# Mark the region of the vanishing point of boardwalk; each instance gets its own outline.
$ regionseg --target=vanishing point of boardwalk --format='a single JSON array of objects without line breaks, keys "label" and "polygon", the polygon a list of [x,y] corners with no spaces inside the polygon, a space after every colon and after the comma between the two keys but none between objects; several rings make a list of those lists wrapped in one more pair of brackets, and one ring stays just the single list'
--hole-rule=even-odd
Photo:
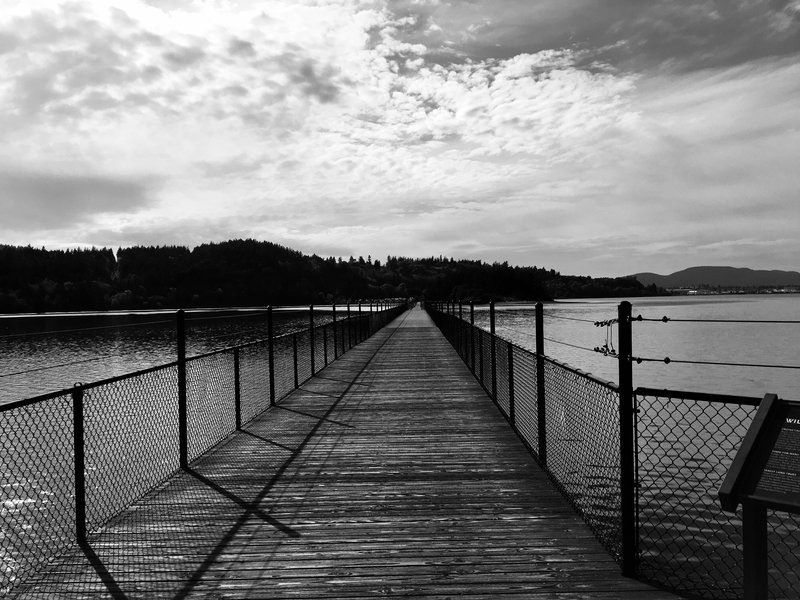
[{"label": "vanishing point of boardwalk", "polygon": [[24,598],[64,597],[167,598],[371,598],[384,596],[442,598],[622,598],[651,600],[676,597],[626,578],[549,481],[427,315],[418,308],[402,316],[338,360],[262,416],[130,508],[89,540],[89,546],[35,576],[19,590]]}]

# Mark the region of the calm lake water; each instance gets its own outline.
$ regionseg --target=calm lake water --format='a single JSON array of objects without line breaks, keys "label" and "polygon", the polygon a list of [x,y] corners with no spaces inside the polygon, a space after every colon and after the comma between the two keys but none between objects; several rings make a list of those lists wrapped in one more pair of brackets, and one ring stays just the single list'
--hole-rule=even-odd
[{"label": "calm lake water", "polygon": [[[786,399],[800,399],[800,369],[704,365],[660,362],[667,356],[673,361],[701,361],[800,366],[800,324],[708,322],[714,320],[800,321],[800,294],[688,296],[629,299],[633,306],[632,315],[651,319],[689,319],[701,322],[633,322],[633,356],[660,360],[634,365],[634,386],[731,394],[760,397],[769,392]],[[597,327],[592,322],[614,319],[621,299],[551,302],[544,306],[545,354],[606,380],[618,382],[618,361],[592,350],[607,343],[617,349],[617,328]],[[499,335],[527,348],[535,348],[534,305],[497,305],[496,326]],[[476,306],[476,323],[488,330],[488,308]]]},{"label": "calm lake water", "polygon": [[[96,381],[175,360],[175,311],[145,311],[134,313],[119,313],[0,316],[0,403],[26,398],[71,387],[74,383]],[[642,358],[768,364],[800,366],[800,324],[681,322],[633,322],[633,355]],[[544,305],[545,350],[548,355],[607,380],[618,382],[618,362],[591,350],[607,343],[617,347],[617,328],[596,327],[592,322],[616,318],[619,299],[561,301]],[[654,362],[644,362],[634,366],[634,385],[639,386],[759,396],[770,391],[788,399],[800,399],[800,369],[787,369],[717,366]],[[730,296],[691,296],[631,299],[634,316],[641,314],[644,318],[752,320],[800,321],[800,295],[734,295]],[[266,337],[266,314],[263,310],[187,312],[187,354],[197,354]],[[507,304],[497,306],[497,332],[503,337],[530,349],[535,346],[534,305]],[[307,309],[275,310],[275,332],[279,334],[309,326]],[[488,329],[488,307],[476,307],[476,323]],[[320,308],[316,310],[316,324],[331,321],[330,309]]]},{"label": "calm lake water", "polygon": [[[84,313],[14,316],[0,316],[0,404],[70,388],[77,382],[87,383],[125,374],[176,360],[176,311],[140,311],[132,313]],[[266,309],[241,309],[212,311],[188,311],[186,315],[187,356],[191,356],[268,337]],[[273,325],[276,335],[309,327],[308,308],[295,308],[274,309]],[[315,324],[319,325],[332,320],[330,307],[315,307]],[[337,320],[344,316],[345,310],[337,306]]]}]

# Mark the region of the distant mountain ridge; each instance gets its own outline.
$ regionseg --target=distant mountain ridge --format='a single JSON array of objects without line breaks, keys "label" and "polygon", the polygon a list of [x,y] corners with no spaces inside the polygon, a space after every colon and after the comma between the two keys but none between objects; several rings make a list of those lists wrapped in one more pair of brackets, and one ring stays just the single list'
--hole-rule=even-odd
[{"label": "distant mountain ridge", "polygon": [[748,268],[740,268],[724,266],[700,266],[689,268],[667,275],[646,272],[633,275],[639,282],[646,286],[653,284],[666,289],[711,287],[738,288],[800,286],[800,272],[794,271],[772,270],[756,270]]}]

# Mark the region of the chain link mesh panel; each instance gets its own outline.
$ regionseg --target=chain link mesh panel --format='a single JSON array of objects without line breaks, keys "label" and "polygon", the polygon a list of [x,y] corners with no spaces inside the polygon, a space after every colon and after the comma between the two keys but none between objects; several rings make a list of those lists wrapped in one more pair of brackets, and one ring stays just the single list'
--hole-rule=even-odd
[{"label": "chain link mesh panel", "polygon": [[325,367],[324,345],[323,340],[325,331],[322,326],[320,326],[315,328],[313,333],[314,345],[314,366],[316,371],[319,371]]},{"label": "chain link mesh panel", "polygon": [[339,337],[340,347],[339,351],[340,355],[346,353],[350,347],[350,321],[346,316],[346,312],[343,311],[340,323],[340,332]]},{"label": "chain link mesh panel", "polygon": [[357,333],[356,322],[351,313],[351,318],[347,321],[348,335],[348,349],[351,349],[357,342]]},{"label": "chain link mesh panel", "polygon": [[455,340],[451,340],[466,365],[472,369],[472,359],[474,352],[474,344],[473,339],[474,329],[467,321],[461,320],[455,320]]},{"label": "chain link mesh panel", "polygon": [[186,364],[187,380],[187,410],[188,456],[190,461],[194,460],[235,430],[235,385],[233,355],[233,351],[224,351],[190,360]]},{"label": "chain link mesh panel", "polygon": [[509,344],[500,338],[495,338],[496,385],[497,402],[500,409],[507,418],[510,418],[509,371],[508,361],[509,353]]},{"label": "chain link mesh panel", "polygon": [[360,321],[358,317],[358,312],[353,313],[351,326],[352,332],[351,341],[352,339],[352,346],[356,346],[360,341]]},{"label": "chain link mesh panel", "polygon": [[468,365],[474,373],[478,373],[479,358],[478,360],[479,347],[478,342],[479,332],[478,328],[473,325],[468,325],[468,341],[469,349],[466,357]]},{"label": "chain link mesh panel", "polygon": [[488,377],[487,373],[490,369],[488,347],[487,341],[488,333],[480,329],[478,329],[476,333],[476,352],[477,356],[476,361],[475,373],[478,380],[485,389],[491,389],[486,387],[486,382]]},{"label": "chain link mesh panel", "polygon": [[241,411],[242,423],[246,423],[269,407],[269,382],[268,341],[264,341],[240,348],[240,377]]},{"label": "chain link mesh panel", "polygon": [[539,438],[537,392],[537,381],[536,358],[534,354],[527,350],[513,346],[514,389],[515,407],[515,416],[514,423],[518,431],[533,450],[538,454]]},{"label": "chain link mesh panel", "polygon": [[323,325],[320,329],[321,338],[320,345],[322,349],[322,365],[327,366],[332,360],[332,335],[331,333],[332,327],[330,323]]},{"label": "chain link mesh panel", "polygon": [[638,437],[640,572],[642,577],[684,593],[710,598],[739,598],[742,594],[741,511],[734,515],[721,510],[717,492],[758,407],[739,404],[639,395]]},{"label": "chain link mesh panel", "polygon": [[298,376],[301,384],[309,378],[311,377],[311,365],[310,354],[311,350],[310,339],[310,335],[308,330],[304,330],[297,333],[298,363]]},{"label": "chain link mesh panel", "polygon": [[132,502],[163,481],[179,467],[177,367],[172,366],[121,379],[85,390],[84,411],[86,491],[86,524],[89,531],[97,529]]},{"label": "chain link mesh panel", "polygon": [[544,364],[547,448],[547,467],[571,502],[612,556],[619,560],[621,556],[621,510],[619,420],[619,395],[616,389],[593,378],[546,357]]},{"label": "chain link mesh panel", "polygon": [[769,561],[769,598],[784,600],[797,599],[800,588],[800,515],[767,510],[768,523],[767,538]]},{"label": "chain link mesh panel", "polygon": [[357,313],[351,313],[351,319],[349,325],[351,331],[350,340],[350,348],[351,348],[358,344],[359,340],[358,337],[359,333],[358,324]]},{"label": "chain link mesh panel", "polygon": [[[335,338],[335,343],[332,347],[335,349],[335,353],[336,357],[342,356],[343,351],[343,328],[344,324],[342,319],[338,318],[336,322],[332,324],[332,337]],[[332,356],[334,351],[331,351]]]},{"label": "chain link mesh panel", "polygon": [[3,491],[1,547],[0,595],[4,595],[29,574],[39,569],[70,543],[74,537],[75,525],[72,395],[66,394],[43,401],[3,411],[0,415],[0,424],[3,434],[0,438],[1,462],[0,485]]},{"label": "chain link mesh panel", "polygon": [[483,384],[486,390],[491,394],[492,389],[492,363],[491,359],[492,337],[488,332],[483,332],[482,335],[483,367]]},{"label": "chain link mesh panel", "polygon": [[457,322],[459,341],[459,354],[467,365],[471,365],[471,327],[467,321],[462,319]]},{"label": "chain link mesh panel", "polygon": [[[290,393],[295,389],[294,382],[294,346],[291,333],[275,338],[273,342],[274,379],[275,395],[276,402]],[[299,378],[299,382],[305,381],[303,378]],[[298,353],[300,353],[299,345],[298,347]]]},{"label": "chain link mesh panel", "polygon": [[354,324],[354,320],[351,313],[351,317],[345,321],[347,332],[347,350],[351,349],[355,344],[355,339],[356,333]]}]

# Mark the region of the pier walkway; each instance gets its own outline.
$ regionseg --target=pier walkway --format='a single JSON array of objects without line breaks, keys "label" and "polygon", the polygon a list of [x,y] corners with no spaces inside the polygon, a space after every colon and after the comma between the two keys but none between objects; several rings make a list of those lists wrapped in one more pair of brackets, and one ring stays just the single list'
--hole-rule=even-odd
[{"label": "pier walkway", "polygon": [[664,599],[676,596],[621,576],[619,568],[559,494],[427,315],[415,308],[340,358],[274,407],[134,505],[89,539],[89,543],[19,587],[21,598],[357,598],[398,597]]}]

